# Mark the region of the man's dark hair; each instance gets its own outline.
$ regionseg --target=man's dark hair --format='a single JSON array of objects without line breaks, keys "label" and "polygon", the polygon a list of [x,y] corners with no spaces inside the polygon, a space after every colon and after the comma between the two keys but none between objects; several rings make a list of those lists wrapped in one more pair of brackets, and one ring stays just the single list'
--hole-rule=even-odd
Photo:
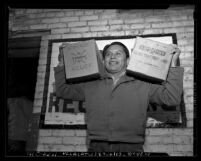
[{"label": "man's dark hair", "polygon": [[117,45],[122,46],[124,51],[126,54],[126,58],[129,58],[129,50],[128,49],[123,43],[119,42],[112,42],[112,43],[105,46],[103,50],[103,58],[105,58],[106,52],[109,47],[113,45]]}]

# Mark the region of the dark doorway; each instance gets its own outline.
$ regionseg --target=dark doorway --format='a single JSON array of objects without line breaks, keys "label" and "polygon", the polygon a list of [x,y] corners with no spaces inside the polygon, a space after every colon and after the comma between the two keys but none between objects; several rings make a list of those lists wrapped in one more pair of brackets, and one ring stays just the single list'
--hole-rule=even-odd
[{"label": "dark doorway", "polygon": [[29,98],[33,101],[34,101],[35,88],[37,79],[37,73],[38,61],[38,57],[23,57],[21,58],[9,58],[8,61],[8,68],[7,68],[9,72],[8,75],[8,91],[9,97],[15,97],[22,93],[15,93],[15,91],[20,91]]},{"label": "dark doorway", "polygon": [[8,96],[9,97],[15,97],[23,94],[29,98],[33,101],[34,101],[35,89],[37,78],[37,73],[39,54],[41,37],[27,37],[23,38],[15,38],[9,39],[8,44],[8,51],[7,68],[8,92],[7,90]]}]

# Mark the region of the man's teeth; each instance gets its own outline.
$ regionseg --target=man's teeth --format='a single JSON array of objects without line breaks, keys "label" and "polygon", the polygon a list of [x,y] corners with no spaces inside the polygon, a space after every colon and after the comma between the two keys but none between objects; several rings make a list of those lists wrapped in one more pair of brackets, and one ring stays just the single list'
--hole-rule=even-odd
[{"label": "man's teeth", "polygon": [[109,64],[117,64],[119,62],[114,61],[110,61]]}]

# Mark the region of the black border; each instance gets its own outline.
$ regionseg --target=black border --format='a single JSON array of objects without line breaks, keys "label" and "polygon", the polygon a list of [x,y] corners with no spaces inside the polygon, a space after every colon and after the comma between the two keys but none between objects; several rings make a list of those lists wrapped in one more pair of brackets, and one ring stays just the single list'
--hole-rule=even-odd
[{"label": "black border", "polygon": [[[57,125],[49,124],[48,125],[44,124],[45,118],[46,108],[48,93],[48,86],[50,74],[51,55],[52,51],[52,44],[55,43],[63,42],[76,41],[83,41],[92,39],[97,40],[103,40],[122,39],[126,39],[140,37],[146,38],[149,37],[159,37],[172,36],[173,44],[177,44],[177,40],[176,33],[170,33],[166,34],[151,34],[145,35],[127,36],[115,36],[97,37],[78,38],[63,39],[59,39],[49,40],[48,43],[48,48],[47,61],[46,68],[45,79],[43,95],[43,99],[42,104],[40,117],[39,124],[39,128],[42,129],[86,129],[87,127],[87,125],[83,125],[79,124],[75,125],[65,125],[61,124]],[[185,114],[183,118],[182,116],[182,123],[176,123],[175,126],[170,128],[177,128],[186,127],[186,118]],[[164,127],[146,127],[149,128],[166,128]],[[181,108],[181,112],[185,112],[182,110]]]}]

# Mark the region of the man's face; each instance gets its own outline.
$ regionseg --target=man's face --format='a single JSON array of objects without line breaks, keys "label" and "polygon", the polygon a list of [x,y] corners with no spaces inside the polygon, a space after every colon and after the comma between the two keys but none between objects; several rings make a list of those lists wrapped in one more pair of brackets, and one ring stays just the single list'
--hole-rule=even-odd
[{"label": "man's face", "polygon": [[127,65],[128,61],[128,59],[126,57],[126,53],[124,51],[122,46],[118,45],[113,45],[111,46],[107,49],[105,56],[104,61],[104,62],[107,72],[111,74],[120,73],[126,70]]}]

